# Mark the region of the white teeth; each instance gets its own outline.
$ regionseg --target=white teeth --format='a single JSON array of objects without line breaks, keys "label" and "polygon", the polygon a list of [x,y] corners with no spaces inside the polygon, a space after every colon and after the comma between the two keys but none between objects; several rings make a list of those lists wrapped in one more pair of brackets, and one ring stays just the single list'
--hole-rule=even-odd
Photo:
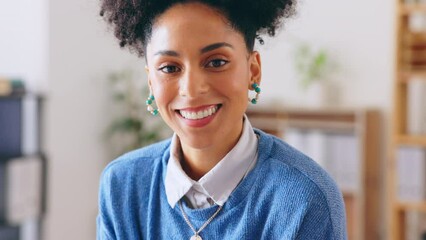
[{"label": "white teeth", "polygon": [[202,110],[197,112],[193,112],[185,111],[181,110],[179,111],[182,116],[187,119],[196,120],[200,119],[213,115],[217,110],[217,105],[213,106],[208,109]]}]

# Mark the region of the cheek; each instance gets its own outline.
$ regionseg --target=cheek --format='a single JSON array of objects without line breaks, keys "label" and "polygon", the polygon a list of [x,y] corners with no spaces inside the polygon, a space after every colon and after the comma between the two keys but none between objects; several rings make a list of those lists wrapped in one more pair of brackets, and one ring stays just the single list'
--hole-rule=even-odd
[{"label": "cheek", "polygon": [[170,104],[173,100],[174,99],[174,95],[172,91],[168,87],[161,84],[157,84],[154,88],[154,83],[153,85],[153,93],[155,98],[157,108],[159,109],[161,118],[171,127],[173,125],[171,119],[172,118],[170,114],[171,114],[169,110],[170,106]]},{"label": "cheek", "polygon": [[246,83],[245,85],[242,81],[238,81],[238,83],[234,82],[232,83],[227,85],[222,91],[227,92],[224,94],[230,96],[230,98],[239,99],[247,98],[248,89],[247,88]]},{"label": "cheek", "polygon": [[153,89],[154,93],[154,96],[157,102],[157,106],[162,109],[166,108],[168,103],[170,103],[173,99],[175,96],[171,88],[170,88],[166,86],[160,85]]},{"label": "cheek", "polygon": [[169,102],[172,101],[175,96],[174,90],[173,86],[166,81],[162,81],[154,76],[151,79],[151,87],[153,92],[151,93],[154,95],[157,106],[161,109],[164,109]]},{"label": "cheek", "polygon": [[229,80],[223,88],[223,90],[228,92],[228,94],[240,98],[244,96],[247,96],[248,91],[249,79],[249,75],[247,69],[243,67],[245,66],[241,66],[233,72],[229,79]]}]

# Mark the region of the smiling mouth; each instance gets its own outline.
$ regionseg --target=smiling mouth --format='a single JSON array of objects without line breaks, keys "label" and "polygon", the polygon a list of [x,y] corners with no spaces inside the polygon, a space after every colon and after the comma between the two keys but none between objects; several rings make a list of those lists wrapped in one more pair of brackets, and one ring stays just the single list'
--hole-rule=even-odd
[{"label": "smiling mouth", "polygon": [[213,115],[219,110],[222,105],[220,104],[216,104],[218,105],[213,105],[207,108],[200,110],[196,111],[182,110],[175,110],[184,118],[190,120],[198,120],[203,119],[209,117]]}]

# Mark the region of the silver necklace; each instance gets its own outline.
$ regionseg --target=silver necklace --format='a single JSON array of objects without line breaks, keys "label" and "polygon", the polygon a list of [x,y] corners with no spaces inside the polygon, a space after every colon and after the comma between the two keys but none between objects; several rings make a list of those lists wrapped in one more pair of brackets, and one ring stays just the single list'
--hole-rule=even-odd
[{"label": "silver necklace", "polygon": [[188,217],[184,211],[182,206],[181,199],[179,202],[179,207],[186,222],[194,233],[194,235],[189,239],[192,240],[202,240],[201,236],[199,234],[216,216],[222,208],[223,207],[219,205],[219,206],[215,213],[202,225],[198,231],[196,230],[189,220]]}]

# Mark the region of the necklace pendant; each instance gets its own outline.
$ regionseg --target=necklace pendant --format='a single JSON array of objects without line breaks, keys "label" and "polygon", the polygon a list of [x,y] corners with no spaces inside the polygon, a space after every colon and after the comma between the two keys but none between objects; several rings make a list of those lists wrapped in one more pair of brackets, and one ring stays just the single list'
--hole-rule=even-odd
[{"label": "necklace pendant", "polygon": [[197,234],[195,235],[194,235],[189,239],[192,240],[202,240],[202,238]]}]

